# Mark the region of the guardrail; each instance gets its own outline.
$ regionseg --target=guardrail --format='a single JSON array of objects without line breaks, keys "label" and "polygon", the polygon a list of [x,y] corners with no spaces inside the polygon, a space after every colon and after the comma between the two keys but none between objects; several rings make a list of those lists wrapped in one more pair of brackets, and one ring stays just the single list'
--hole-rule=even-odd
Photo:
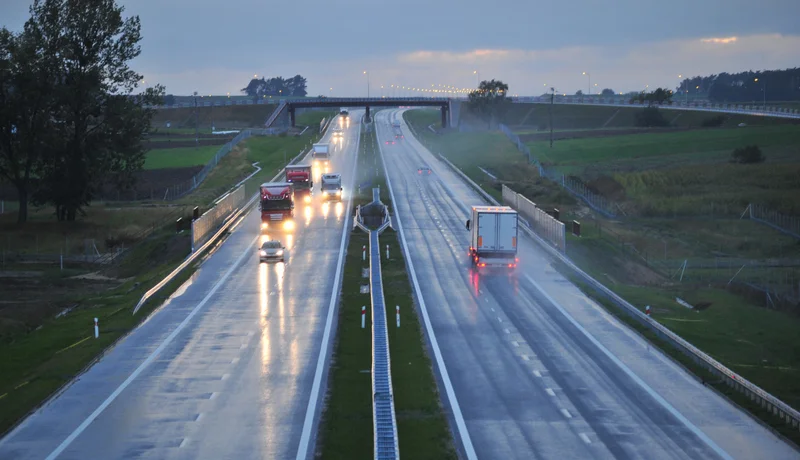
[{"label": "guardrail", "polygon": [[[520,226],[527,234],[550,254],[562,262],[577,274],[594,289],[608,298],[621,308],[627,314],[654,332],[661,338],[669,342],[696,363],[717,376],[721,377],[723,382],[735,390],[744,394],[774,415],[789,423],[793,428],[800,429],[800,412],[723,365],[667,328],[651,318],[576,266],[571,260],[548,243],[534,231],[524,226]],[[495,205],[501,204],[487,193],[458,168],[441,155],[439,155],[449,167],[486,200]]]},{"label": "guardrail", "polygon": [[386,313],[383,290],[381,268],[381,255],[379,237],[379,231],[369,231],[370,247],[370,282],[372,329],[372,388],[374,455],[374,459],[399,459],[399,450],[396,419],[391,376],[391,364]]}]

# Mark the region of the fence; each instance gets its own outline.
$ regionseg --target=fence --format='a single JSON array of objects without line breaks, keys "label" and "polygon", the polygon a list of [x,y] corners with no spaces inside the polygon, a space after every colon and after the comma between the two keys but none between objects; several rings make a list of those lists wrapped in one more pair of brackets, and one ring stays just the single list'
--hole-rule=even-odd
[{"label": "fence", "polygon": [[166,188],[163,197],[157,197],[165,201],[174,200],[184,196],[197,188],[214,168],[239,142],[248,138],[254,135],[275,135],[283,130],[275,128],[270,129],[246,130],[241,132],[230,141],[221,147],[220,149],[204,168],[191,178],[183,182]]},{"label": "fence", "polygon": [[784,215],[776,211],[770,210],[763,206],[750,203],[748,207],[750,219],[769,226],[790,236],[800,239],[800,218],[793,216]]},{"label": "fence", "polygon": [[193,221],[191,227],[192,235],[191,239],[193,252],[206,240],[213,231],[223,224],[225,220],[231,216],[235,210],[242,206],[246,199],[245,192],[245,186],[242,185],[231,192],[225,195],[216,202],[215,206],[207,211],[197,219]]},{"label": "fence", "polygon": [[549,168],[541,164],[531,153],[529,149],[512,130],[503,124],[499,124],[500,129],[506,136],[510,140],[517,146],[518,150],[527,156],[529,162],[537,166],[540,176],[548,179],[558,184],[574,195],[581,199],[594,210],[608,218],[617,218],[615,210],[618,207],[615,202],[593,192],[579,179],[565,175],[554,168]]},{"label": "fence", "polygon": [[510,206],[515,209],[527,220],[530,227],[538,234],[562,252],[566,252],[566,229],[564,224],[538,207],[532,202],[522,195],[503,185],[502,190],[503,201]]}]

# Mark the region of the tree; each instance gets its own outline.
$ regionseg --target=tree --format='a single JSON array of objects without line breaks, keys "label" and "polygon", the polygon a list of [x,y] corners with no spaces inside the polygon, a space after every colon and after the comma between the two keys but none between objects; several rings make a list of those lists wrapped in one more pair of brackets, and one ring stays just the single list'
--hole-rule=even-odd
[{"label": "tree", "polygon": [[606,88],[602,90],[601,95],[605,97],[610,97],[615,95],[615,93],[612,89],[608,88]]},{"label": "tree", "polygon": [[501,81],[493,79],[489,81],[482,81],[477,90],[472,91],[469,95],[469,105],[473,110],[487,118],[488,126],[491,129],[493,122],[507,109],[511,102],[507,95],[509,86]]},{"label": "tree", "polygon": [[34,181],[40,169],[45,151],[52,142],[53,117],[52,116],[54,93],[53,89],[54,49],[44,47],[40,37],[35,30],[26,27],[25,31],[16,35],[4,28],[0,30],[0,172],[17,190],[19,203],[18,222],[23,223],[27,221],[29,203]]},{"label": "tree", "polygon": [[576,91],[575,95],[578,96],[583,96],[583,94],[582,89],[581,91],[580,89]]},{"label": "tree", "polygon": [[753,164],[765,162],[765,158],[760,149],[757,145],[749,145],[742,148],[738,148],[733,151],[731,155],[731,162],[741,164]]},{"label": "tree", "polygon": [[134,97],[133,92],[142,78],[127,64],[140,54],[141,27],[138,16],[122,19],[124,8],[116,5],[115,0],[35,0],[25,30],[40,40],[42,48],[56,50],[55,64],[52,75],[54,81],[53,134],[61,141],[47,149],[40,173],[41,185],[34,196],[34,203],[55,205],[58,220],[75,220],[77,212],[89,204],[103,181],[112,180],[121,185],[131,182],[134,172],[142,168],[145,152],[143,139],[149,128],[154,111],[144,107],[160,104],[164,87],[157,85]]},{"label": "tree", "polygon": [[664,117],[660,110],[656,107],[648,106],[635,115],[635,124],[639,127],[664,127],[669,125],[669,123]]}]

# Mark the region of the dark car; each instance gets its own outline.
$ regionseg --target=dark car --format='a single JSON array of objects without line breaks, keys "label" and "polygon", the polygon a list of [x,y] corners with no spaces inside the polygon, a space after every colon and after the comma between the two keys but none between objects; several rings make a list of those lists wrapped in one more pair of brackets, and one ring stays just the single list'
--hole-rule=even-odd
[{"label": "dark car", "polygon": [[429,167],[425,166],[421,166],[423,167],[418,168],[418,174],[426,174],[430,175],[432,172],[432,171]]},{"label": "dark car", "polygon": [[388,145],[393,145],[395,144],[395,140],[393,139],[389,139],[391,140],[387,140],[386,143]]}]

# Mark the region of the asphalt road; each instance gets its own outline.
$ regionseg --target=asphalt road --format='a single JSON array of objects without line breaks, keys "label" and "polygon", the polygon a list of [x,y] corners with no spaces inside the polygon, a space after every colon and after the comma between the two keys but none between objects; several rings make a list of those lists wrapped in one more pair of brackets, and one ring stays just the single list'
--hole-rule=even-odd
[{"label": "asphalt road", "polygon": [[[297,226],[293,236],[278,235],[290,253],[286,264],[259,264],[256,248],[265,237],[260,236],[260,213],[251,211],[235,228],[225,243],[206,259],[196,274],[155,313],[59,395],[37,411],[0,441],[0,459],[123,459],[128,458],[211,459],[234,458],[294,458],[302,442],[312,452],[325,378],[327,354],[319,358],[326,327],[330,323],[339,287],[337,276],[347,203],[327,205],[321,201],[317,177],[312,204],[296,204],[295,215]],[[353,113],[340,149],[334,153],[330,172],[342,172],[346,198],[352,186],[361,112]]]},{"label": "asphalt road", "polygon": [[[465,227],[467,205],[486,204],[416,140],[402,120],[401,111],[381,111],[376,116],[378,137],[393,191],[395,209],[401,221],[423,302],[447,372],[438,368],[442,398],[451,408],[451,424],[462,439],[461,450],[465,457],[508,459],[617,458],[653,459],[740,458],[797,459],[799,454],[752,418],[709,389],[595,304],[554,269],[548,256],[525,237],[520,242],[520,267],[516,277],[479,275],[470,272],[467,254],[469,235]],[[406,139],[392,146],[384,142],[393,137],[389,122],[396,119],[401,121]],[[416,173],[420,165],[428,165],[434,170],[431,176]]]}]

